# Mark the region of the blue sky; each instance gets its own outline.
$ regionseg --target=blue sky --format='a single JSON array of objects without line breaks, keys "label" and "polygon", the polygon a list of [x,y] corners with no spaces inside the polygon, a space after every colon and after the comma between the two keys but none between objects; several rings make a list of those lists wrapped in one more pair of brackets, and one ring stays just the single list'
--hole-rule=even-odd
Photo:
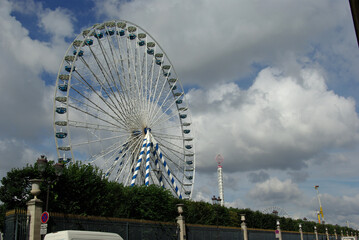
[{"label": "blue sky", "polygon": [[284,0],[254,1],[227,0],[223,1],[153,0],[116,1],[112,0],[96,1],[14,1],[2,0],[0,4],[0,23],[2,31],[0,39],[0,108],[2,112],[0,122],[0,178],[10,169],[34,162],[41,153],[53,159],[56,155],[55,144],[52,130],[52,108],[56,76],[59,66],[69,44],[82,30],[97,23],[115,19],[124,19],[135,23],[150,33],[161,45],[173,63],[187,93],[196,134],[197,167],[194,199],[206,201],[218,194],[215,157],[219,152],[223,157],[225,204],[232,207],[259,209],[275,206],[283,208],[293,217],[315,220],[315,211],[319,208],[313,185],[319,185],[324,214],[329,223],[344,225],[348,220],[351,227],[359,228],[359,204],[358,149],[359,133],[358,100],[359,53],[348,1],[319,0],[289,1]]}]

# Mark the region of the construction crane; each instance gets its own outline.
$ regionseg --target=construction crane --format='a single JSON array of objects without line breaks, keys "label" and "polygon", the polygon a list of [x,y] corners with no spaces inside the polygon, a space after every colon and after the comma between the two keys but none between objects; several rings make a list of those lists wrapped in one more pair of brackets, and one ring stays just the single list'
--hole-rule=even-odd
[{"label": "construction crane", "polygon": [[319,185],[314,186],[315,190],[316,189],[318,201],[319,203],[320,210],[318,214],[318,222],[321,223],[320,219],[320,215],[322,218],[322,222],[325,223],[324,214],[323,216],[323,211],[320,199],[319,192],[318,187],[319,189]]}]

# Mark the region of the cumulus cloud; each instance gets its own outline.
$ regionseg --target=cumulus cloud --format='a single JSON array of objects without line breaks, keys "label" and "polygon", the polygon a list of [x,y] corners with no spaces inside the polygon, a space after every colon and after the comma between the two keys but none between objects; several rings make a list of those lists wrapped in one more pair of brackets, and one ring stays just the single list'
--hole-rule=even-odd
[{"label": "cumulus cloud", "polygon": [[27,164],[34,164],[36,157],[38,157],[34,150],[29,147],[25,142],[12,139],[8,139],[6,140],[0,140],[0,151],[1,155],[0,168],[0,179],[6,175],[6,172],[13,168],[17,167],[21,168]]},{"label": "cumulus cloud", "polygon": [[283,203],[291,201],[298,201],[301,197],[301,192],[296,184],[295,184],[290,180],[281,181],[276,178],[272,178],[262,183],[258,183],[248,194],[248,197],[254,201],[259,201],[263,203],[270,203],[275,205],[279,203]]},{"label": "cumulus cloud", "polygon": [[[0,152],[3,157],[1,161],[1,169],[8,170],[12,167],[20,166],[24,159],[28,158],[34,161],[34,152],[41,149],[40,145],[45,142],[45,146],[49,137],[52,133],[52,119],[53,111],[52,107],[53,103],[54,82],[46,85],[42,77],[44,73],[53,76],[57,71],[65,50],[66,42],[64,38],[72,33],[71,21],[62,21],[69,15],[67,13],[58,9],[52,11],[48,9],[43,9],[41,5],[37,5],[31,1],[26,2],[29,7],[28,11],[22,11],[26,14],[34,13],[31,6],[38,6],[35,18],[40,20],[39,26],[47,32],[52,40],[48,41],[41,41],[33,39],[30,35],[28,29],[24,28],[18,20],[11,15],[14,11],[18,11],[23,7],[22,2],[16,2],[0,1],[0,24],[3,36],[0,40],[0,47],[1,51],[0,60],[0,71],[2,76],[0,80],[0,108],[1,110],[0,129],[1,134],[0,139]],[[64,22],[67,28],[67,33],[65,30],[51,31],[50,25],[57,27],[56,23]],[[51,38],[56,35],[58,38]],[[16,155],[11,157],[11,153]],[[17,159],[12,161],[8,159]],[[55,148],[54,143],[52,148]]]},{"label": "cumulus cloud", "polygon": [[[187,84],[197,84],[203,87],[210,86],[222,81],[226,82],[248,75],[251,71],[254,63],[259,63],[263,65],[273,64],[292,69],[288,65],[288,55],[303,56],[313,52],[314,47],[310,46],[319,43],[329,45],[328,49],[332,46],[340,43],[340,39],[327,37],[338,35],[334,29],[351,29],[350,22],[345,22],[348,11],[338,2],[319,1],[289,2],[281,1],[255,2],[226,0],[218,2],[201,0],[195,2],[191,1],[137,0],[127,2],[108,0],[99,2],[95,1],[99,15],[108,18],[119,18],[129,20],[141,26],[151,33],[165,49],[174,64],[182,80]],[[346,70],[350,67],[341,64]],[[351,56],[351,60],[356,59]]]},{"label": "cumulus cloud", "polygon": [[358,139],[358,131],[359,123],[355,108],[355,102],[350,98],[341,97],[327,89],[324,78],[320,71],[313,69],[302,69],[300,77],[286,76],[280,71],[270,68],[266,68],[259,73],[253,85],[247,90],[241,90],[236,84],[232,83],[219,85],[207,91],[202,89],[193,90],[188,93],[198,138],[197,150],[202,154],[197,157],[198,169],[206,171],[215,164],[207,161],[213,153],[209,149],[217,149],[218,152],[226,154],[226,164],[231,171],[241,171],[267,169],[288,169],[297,170],[305,168],[308,160],[329,149],[338,149],[352,146]]},{"label": "cumulus cloud", "polygon": [[251,183],[256,183],[263,182],[269,179],[270,177],[268,173],[263,171],[259,171],[261,172],[251,172],[247,174],[247,176],[248,178]]},{"label": "cumulus cloud", "polygon": [[68,37],[73,35],[74,31],[72,23],[73,18],[71,13],[70,11],[66,9],[57,8],[53,11],[48,9],[40,14],[40,24],[39,22],[40,27],[44,29],[47,33],[51,34],[55,39],[56,40],[59,38]]},{"label": "cumulus cloud", "polygon": [[288,171],[288,176],[290,177],[293,182],[304,182],[308,179],[309,175],[310,174],[306,171],[290,171],[289,173]]}]

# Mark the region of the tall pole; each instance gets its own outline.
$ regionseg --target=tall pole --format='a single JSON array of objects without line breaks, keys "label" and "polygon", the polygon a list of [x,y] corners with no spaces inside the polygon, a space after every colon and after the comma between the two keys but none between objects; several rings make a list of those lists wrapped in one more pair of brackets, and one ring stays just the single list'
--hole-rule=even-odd
[{"label": "tall pole", "polygon": [[322,218],[323,221],[321,222],[325,223],[324,214],[323,216],[323,211],[320,199],[319,192],[318,187],[319,189],[319,185],[316,185],[315,187],[317,194],[317,196],[319,204],[320,210],[320,214]]},{"label": "tall pole", "polygon": [[317,228],[315,225],[314,227],[315,239],[318,240],[318,235]]},{"label": "tall pole", "polygon": [[302,226],[300,223],[299,225],[300,239],[303,240],[303,235]]},{"label": "tall pole", "polygon": [[217,172],[218,174],[218,180],[219,196],[221,200],[220,203],[222,207],[224,205],[224,201],[223,184],[223,180],[222,167],[221,163],[222,163],[224,159],[219,153],[216,157],[216,161],[218,164]]}]

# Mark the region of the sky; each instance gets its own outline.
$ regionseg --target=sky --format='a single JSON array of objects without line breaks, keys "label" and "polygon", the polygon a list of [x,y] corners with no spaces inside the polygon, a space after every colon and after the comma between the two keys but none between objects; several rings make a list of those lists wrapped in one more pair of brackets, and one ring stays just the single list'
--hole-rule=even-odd
[{"label": "sky", "polygon": [[216,154],[224,156],[223,169],[225,206],[263,210],[274,206],[284,210],[293,218],[305,218],[315,221],[319,207],[314,186],[318,184],[325,220],[331,224],[346,225],[347,220],[352,228],[359,229],[359,160],[359,120],[358,116],[359,86],[359,51],[348,1],[322,0],[305,0],[299,1],[277,0],[260,1],[230,0],[217,1],[211,0],[132,0],[127,1],[107,0],[100,1],[86,0],[69,1],[0,0],[0,111],[0,179],[12,168],[33,164],[42,153],[50,159],[56,159],[56,150],[53,130],[53,100],[57,72],[68,46],[82,30],[96,23],[119,19],[131,21],[150,33],[167,53],[185,89],[193,121],[196,139],[196,177],[193,200],[210,202],[213,195],[218,195]]}]

